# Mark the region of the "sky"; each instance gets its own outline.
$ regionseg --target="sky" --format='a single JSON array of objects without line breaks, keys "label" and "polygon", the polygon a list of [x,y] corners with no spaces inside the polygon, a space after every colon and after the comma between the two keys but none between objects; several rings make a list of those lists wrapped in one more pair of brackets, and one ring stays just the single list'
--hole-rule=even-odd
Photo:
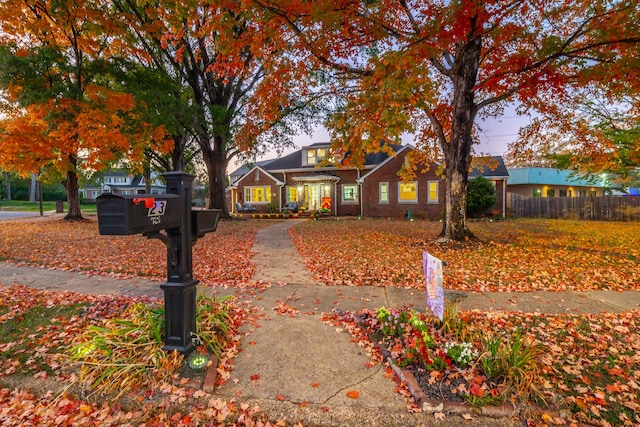
[{"label": "sky", "polygon": [[[507,107],[502,116],[478,121],[479,126],[482,130],[479,136],[480,144],[473,147],[476,153],[480,153],[494,155],[505,155],[509,143],[514,142],[517,137],[520,128],[529,124],[530,120],[528,116],[519,116],[516,114],[515,107]],[[326,129],[322,127],[317,127],[312,135],[300,135],[293,138],[296,148],[291,148],[283,151],[281,155],[286,155],[303,147],[315,143],[326,142],[330,141],[329,135]],[[414,145],[412,134],[403,138],[403,145],[409,144]],[[260,160],[272,159],[279,156],[274,152],[257,159]],[[234,169],[233,165],[230,169]]]}]

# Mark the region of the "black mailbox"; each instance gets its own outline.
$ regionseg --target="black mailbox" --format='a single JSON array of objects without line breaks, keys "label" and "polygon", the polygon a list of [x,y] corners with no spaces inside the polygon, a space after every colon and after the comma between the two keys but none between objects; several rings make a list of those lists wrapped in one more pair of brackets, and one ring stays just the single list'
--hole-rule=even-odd
[{"label": "black mailbox", "polygon": [[209,232],[215,231],[221,213],[221,209],[201,210],[191,210],[193,176],[180,171],[163,173],[168,194],[156,195],[123,196],[110,194],[103,194],[97,198],[97,206],[99,233],[103,235],[122,235],[143,234],[148,238],[161,240],[167,248],[167,282],[159,286],[164,291],[165,321],[165,350],[171,351],[177,350],[187,356],[195,347],[192,337],[196,330],[196,286],[199,281],[193,278],[192,257],[192,247],[197,239]]},{"label": "black mailbox", "polygon": [[204,236],[204,234],[216,231],[218,221],[221,211],[220,209],[209,209],[203,210],[192,210],[192,235],[199,238]]},{"label": "black mailbox", "polygon": [[130,235],[180,227],[182,223],[182,199],[179,195],[173,194],[153,195],[153,197],[146,195],[139,196],[104,194],[96,198],[99,230],[99,235]]}]

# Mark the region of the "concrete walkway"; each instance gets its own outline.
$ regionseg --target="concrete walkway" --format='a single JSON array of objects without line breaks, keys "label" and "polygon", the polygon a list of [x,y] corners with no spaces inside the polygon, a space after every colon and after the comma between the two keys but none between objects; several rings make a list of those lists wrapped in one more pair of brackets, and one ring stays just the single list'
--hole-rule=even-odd
[{"label": "concrete walkway", "polygon": [[[302,220],[278,221],[257,233],[252,251],[256,271],[255,280],[272,284],[262,292],[237,291],[238,297],[250,301],[263,314],[256,325],[247,325],[243,331],[242,351],[235,360],[230,379],[215,394],[257,405],[274,420],[282,419],[291,424],[300,421],[306,426],[350,426],[354,425],[403,426],[459,425],[463,420],[454,416],[436,422],[432,415],[408,413],[405,400],[396,392],[393,380],[386,377],[382,366],[368,367],[369,358],[364,350],[351,341],[351,335],[321,322],[321,313],[337,308],[343,310],[375,309],[381,306],[425,308],[424,292],[390,287],[360,287],[326,286],[315,281],[288,236],[288,228]],[[577,313],[620,312],[640,307],[640,292],[561,292],[501,293],[466,293],[447,291],[446,298],[459,301],[460,309],[501,310],[548,313]],[[0,262],[0,283],[6,285],[16,283],[52,290],[71,290],[83,293],[102,294],[114,293],[162,296],[158,282],[139,280],[116,280],[104,277],[18,266]],[[521,425],[517,420],[484,418],[463,422],[468,426]],[[347,398],[347,392],[352,390],[360,393],[357,399]],[[230,290],[212,289],[215,293],[228,294]]]}]

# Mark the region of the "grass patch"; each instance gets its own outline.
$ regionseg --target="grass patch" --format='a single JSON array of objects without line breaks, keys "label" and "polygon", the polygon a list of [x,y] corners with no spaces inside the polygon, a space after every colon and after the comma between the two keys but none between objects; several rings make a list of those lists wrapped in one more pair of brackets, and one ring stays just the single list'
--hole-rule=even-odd
[{"label": "grass patch", "polygon": [[[107,319],[99,325],[92,325],[85,331],[75,346],[69,350],[69,357],[80,366],[79,382],[96,393],[113,395],[117,399],[133,388],[144,385],[153,389],[163,382],[170,382],[172,377],[183,365],[183,356],[176,351],[170,353],[163,350],[164,322],[164,306],[157,304],[133,303],[118,318]],[[200,295],[197,300],[196,313],[197,334],[194,338],[194,344],[198,346],[197,353],[206,356],[210,359],[209,354],[220,357],[225,348],[232,321],[230,311],[234,298],[219,299]]]},{"label": "grass patch", "polygon": [[61,351],[67,347],[62,325],[68,323],[73,317],[82,314],[85,304],[76,304],[69,306],[58,306],[48,307],[36,306],[10,316],[10,309],[6,306],[0,306],[0,316],[5,319],[0,322],[0,340],[3,350],[0,354],[0,362],[10,361],[16,372],[27,374],[32,374],[43,371],[51,374],[54,370],[47,360],[47,354],[53,351]]}]

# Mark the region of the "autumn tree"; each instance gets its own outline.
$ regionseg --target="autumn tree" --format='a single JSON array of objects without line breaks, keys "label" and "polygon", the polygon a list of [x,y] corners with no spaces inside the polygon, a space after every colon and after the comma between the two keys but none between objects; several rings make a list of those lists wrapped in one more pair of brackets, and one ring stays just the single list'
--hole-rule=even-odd
[{"label": "autumn tree", "polygon": [[[638,66],[639,16],[637,0],[625,0],[614,2],[586,0],[547,1],[543,2],[484,0],[450,2],[407,0],[341,1],[254,0],[255,9],[264,13],[265,19],[278,19],[296,38],[298,48],[314,61],[315,67],[333,72],[333,84],[342,96],[343,104],[328,124],[337,148],[350,153],[354,161],[362,160],[364,153],[387,148],[380,141],[398,140],[404,131],[415,133],[414,167],[443,156],[446,179],[446,213],[441,240],[462,240],[471,234],[466,222],[466,190],[474,143],[478,143],[475,123],[478,118],[501,115],[503,107],[511,103],[519,104],[521,112],[531,108],[552,116],[559,104],[571,101],[573,92],[588,87],[637,85]],[[607,94],[615,96],[614,89]]]},{"label": "autumn tree", "polygon": [[164,139],[164,131],[160,128],[155,129],[141,121],[135,112],[136,103],[132,96],[113,90],[106,72],[106,62],[114,52],[119,52],[120,47],[113,35],[118,30],[112,21],[103,18],[104,2],[74,0],[63,2],[44,0],[29,0],[18,2],[3,0],[0,4],[2,31],[0,38],[0,80],[8,102],[19,105],[18,114],[4,119],[0,125],[0,166],[26,174],[39,171],[47,165],[59,173],[66,188],[69,208],[65,220],[81,219],[78,189],[78,173],[80,169],[97,170],[125,155],[132,160],[140,159],[145,147],[157,142],[165,150],[169,148]]},{"label": "autumn tree", "polygon": [[[199,148],[193,137],[188,131],[193,120],[193,103],[188,88],[180,75],[175,73],[171,65],[163,56],[159,47],[151,56],[147,51],[152,51],[153,47],[147,44],[145,48],[125,35],[121,35],[138,54],[117,58],[110,60],[110,70],[121,91],[132,94],[138,102],[138,113],[154,127],[162,126],[173,141],[173,147],[170,153],[165,153],[147,149],[146,154],[146,170],[154,169],[159,172],[180,171],[194,172],[190,164],[199,152]],[[112,14],[112,19],[119,19],[118,13]]]},{"label": "autumn tree", "polygon": [[162,1],[152,3],[130,0],[116,0],[122,18],[130,23],[137,44],[145,50],[148,64],[168,75],[181,80],[189,91],[187,109],[190,115],[183,118],[182,125],[198,143],[209,177],[207,206],[227,210],[225,194],[227,164],[236,156],[250,156],[292,144],[291,136],[311,118],[306,100],[309,90],[303,86],[294,86],[286,82],[305,80],[293,76],[299,72],[292,59],[286,55],[286,42],[280,35],[282,28],[269,22],[257,22],[249,11],[242,9],[242,3],[200,0]]},{"label": "autumn tree", "polygon": [[[520,130],[518,139],[509,145],[507,156],[508,162],[515,166],[528,166],[535,165],[574,170],[588,177],[599,177],[604,173],[615,175],[622,183],[637,176],[636,169],[640,168],[640,96],[636,94],[623,95],[625,91],[635,90],[631,84],[624,88],[616,87],[616,97],[610,97],[601,91],[595,94],[592,88],[588,97],[579,92],[573,94],[576,99],[570,111],[558,104],[558,114],[552,115],[546,114],[536,117],[531,124]],[[558,121],[556,117],[560,114],[564,116],[564,120]]]}]

